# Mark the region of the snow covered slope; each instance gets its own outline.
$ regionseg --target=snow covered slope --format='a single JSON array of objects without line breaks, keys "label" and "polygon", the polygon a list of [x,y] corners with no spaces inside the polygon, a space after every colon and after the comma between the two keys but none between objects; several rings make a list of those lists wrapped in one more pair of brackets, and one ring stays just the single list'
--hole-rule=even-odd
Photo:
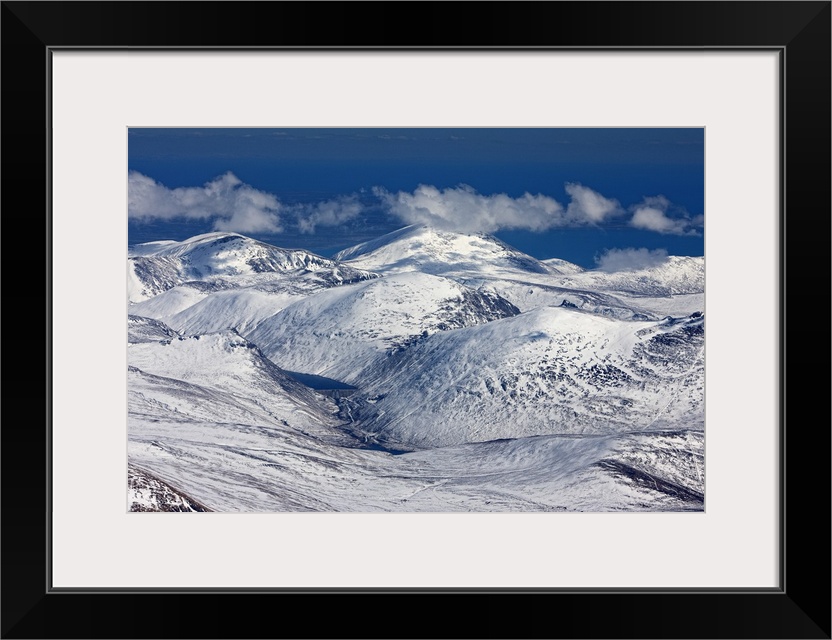
[{"label": "snow covered slope", "polygon": [[609,273],[599,270],[585,271],[557,279],[557,283],[561,286],[599,291],[608,291],[621,292],[639,296],[666,296],[686,294],[702,294],[705,289],[705,274],[704,257],[669,256],[666,261],[657,266],[629,271],[618,271]]},{"label": "snow covered slope", "polygon": [[397,455],[328,444],[304,435],[275,430],[270,432],[234,431],[226,424],[202,424],[202,428],[222,436],[213,441],[200,437],[197,425],[156,421],[135,427],[144,435],[131,440],[128,450],[133,463],[190,501],[210,510],[228,512],[331,511],[354,512],[417,512],[702,511],[704,504],[704,446],[701,432],[686,431],[582,438],[553,436],[494,441]]},{"label": "snow covered slope", "polygon": [[325,290],[310,296],[262,322],[247,337],[259,346],[267,356],[284,369],[321,375],[349,382],[360,379],[363,371],[372,366],[378,358],[404,348],[415,340],[435,332],[486,323],[496,319],[518,314],[518,310],[499,296],[470,289],[449,279],[417,272],[404,272],[367,282]]},{"label": "snow covered slope", "polygon": [[430,335],[352,382],[362,390],[346,399],[349,415],[359,423],[364,432],[395,448],[410,447],[431,448],[490,440],[548,434],[594,434],[684,428],[703,428],[704,348],[704,320],[702,316],[658,322],[622,322],[563,308],[547,307],[478,326]]},{"label": "snow covered slope", "polygon": [[704,258],[670,257],[662,264],[638,270],[613,272],[590,270],[557,258],[539,261],[516,250],[496,238],[485,235],[467,235],[437,230],[421,225],[414,225],[340,252],[336,257],[355,267],[381,273],[397,273],[410,270],[443,275],[469,287],[494,293],[508,300],[522,311],[548,306],[566,305],[604,316],[628,320],[655,320],[673,312],[684,315],[703,310],[703,300],[687,297],[670,305],[671,300],[680,296],[701,295],[704,291]]},{"label": "snow covered slope", "polygon": [[264,278],[243,280],[238,277],[291,272],[325,271],[321,277],[332,285],[347,281],[355,281],[362,276],[352,268],[339,265],[336,261],[318,256],[307,251],[282,249],[234,233],[209,233],[180,242],[155,242],[132,246],[128,251],[128,299],[134,303],[150,298],[179,284],[191,281],[232,281],[238,286],[264,280]]},{"label": "snow covered slope", "polygon": [[487,291],[505,298],[523,312],[546,306],[561,306],[575,308],[598,315],[625,320],[656,320],[660,317],[654,313],[650,304],[654,299],[631,298],[583,289],[553,286],[551,276],[531,277],[524,276],[482,277],[472,277],[461,274],[454,276],[457,281],[480,291]]},{"label": "snow covered slope", "polygon": [[[276,390],[271,381],[273,372],[256,367],[248,372],[249,380],[266,377],[264,384],[238,385],[205,373],[187,374],[203,384],[148,374],[132,366],[129,372],[129,468],[127,508],[136,511],[190,511],[257,512],[299,511],[408,512],[529,511],[701,510],[703,506],[703,440],[701,432],[685,431],[586,437],[547,436],[494,441],[394,455],[384,451],[362,449],[333,418],[323,398],[299,400],[291,389]],[[217,340],[201,353],[201,340],[172,341],[179,349],[159,365],[173,374],[186,372],[185,358],[198,365],[225,341]],[[235,353],[224,356],[222,366],[232,365]]]},{"label": "snow covered slope", "polygon": [[[261,418],[265,415],[275,419],[298,419],[300,424],[330,421],[333,408],[320,396],[288,376],[264,356],[257,347],[232,331],[199,336],[179,337],[163,342],[147,342],[130,344],[128,348],[128,361],[136,377],[156,376],[155,381],[162,377],[199,388],[207,392],[218,392],[237,399],[246,409]],[[130,388],[134,390],[142,384],[137,381]]]},{"label": "snow covered slope", "polygon": [[180,512],[205,512],[211,510],[203,505],[162,481],[148,472],[133,465],[128,465],[128,502],[130,511],[139,512],[151,511]]},{"label": "snow covered slope", "polygon": [[336,260],[349,261],[350,265],[367,270],[386,273],[414,270],[432,274],[469,271],[478,272],[522,271],[529,273],[563,273],[557,265],[549,266],[513,248],[494,237],[483,234],[469,235],[439,230],[423,225],[413,225],[342,251],[335,256]]},{"label": "snow covered slope", "polygon": [[132,315],[128,315],[128,343],[155,342],[168,341],[179,335],[165,324],[159,321],[149,318]]},{"label": "snow covered slope", "polygon": [[129,250],[128,257],[151,257],[168,260],[177,265],[182,278],[195,280],[211,278],[216,276],[287,271],[301,269],[310,269],[335,266],[333,261],[302,250],[286,250],[266,244],[238,234],[220,232],[196,236],[182,242],[150,243],[151,247],[139,245]]},{"label": "snow covered slope", "polygon": [[583,267],[558,258],[551,258],[540,261],[544,264],[554,273],[563,275],[576,274],[585,271]]}]

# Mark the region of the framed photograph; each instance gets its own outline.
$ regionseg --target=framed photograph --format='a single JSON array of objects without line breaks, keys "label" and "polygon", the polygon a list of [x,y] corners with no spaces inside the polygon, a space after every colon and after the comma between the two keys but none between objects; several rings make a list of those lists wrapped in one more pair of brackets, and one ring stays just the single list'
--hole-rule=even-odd
[{"label": "framed photograph", "polygon": [[[829,512],[828,380],[805,354],[828,353],[828,327],[810,329],[817,298],[828,303],[830,188],[830,3],[482,3],[486,31],[461,26],[472,4],[405,4],[434,26],[393,40],[368,25],[401,17],[393,5],[265,3],[4,3],[2,8],[6,324],[22,336],[6,340],[6,419],[3,431],[3,637],[246,637],[275,633],[273,612],[312,596],[332,613],[323,622],[288,635],[323,637],[398,635],[355,620],[355,607],[391,601],[457,613],[462,595],[506,612],[449,628],[447,634],[517,637],[830,637]],[[196,610],[161,627],[145,610]],[[436,636],[435,623],[416,615],[406,635]],[[528,616],[529,604],[569,615]]]},{"label": "framed photograph", "polygon": [[[128,510],[137,512],[194,510],[227,513],[528,513],[705,512],[704,243],[705,128],[695,128],[378,128],[173,128],[128,129]],[[182,185],[193,173],[202,174],[197,186]]]}]

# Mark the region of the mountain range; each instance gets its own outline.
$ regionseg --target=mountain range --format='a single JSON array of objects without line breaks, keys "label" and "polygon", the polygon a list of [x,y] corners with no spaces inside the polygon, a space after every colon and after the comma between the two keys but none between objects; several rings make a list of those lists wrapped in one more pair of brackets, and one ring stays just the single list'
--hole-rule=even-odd
[{"label": "mountain range", "polygon": [[281,249],[235,233],[210,233],[179,242],[163,241],[134,245],[128,249],[128,510],[273,512],[280,511],[699,511],[704,509],[704,258],[670,256],[651,267],[620,271],[589,270],[559,259],[537,260],[486,234],[459,234],[416,224],[325,258],[299,249]]}]

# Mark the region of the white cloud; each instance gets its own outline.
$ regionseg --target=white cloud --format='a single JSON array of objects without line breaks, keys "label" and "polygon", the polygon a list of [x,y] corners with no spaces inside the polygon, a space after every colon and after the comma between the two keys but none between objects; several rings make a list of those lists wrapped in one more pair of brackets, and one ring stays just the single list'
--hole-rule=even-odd
[{"label": "white cloud", "polygon": [[526,193],[521,197],[513,198],[505,194],[482,195],[467,184],[442,190],[430,185],[420,185],[413,193],[403,192],[391,193],[380,187],[373,188],[374,194],[379,197],[390,213],[409,224],[421,223],[462,232],[492,232],[502,229],[521,229],[533,231],[542,231],[557,227],[570,227],[605,223],[610,218],[624,214],[624,210],[617,200],[607,198],[590,188],[577,183],[566,183],[565,189],[572,199],[566,209],[557,201],[549,196]]},{"label": "white cloud", "polygon": [[200,219],[214,219],[213,226],[215,230],[249,233],[267,232],[276,233],[282,231],[279,214],[284,207],[275,196],[243,183],[230,171],[199,187],[183,187],[171,189],[136,171],[131,171],[128,176],[128,214],[133,220],[146,221],[157,219],[167,220],[177,218]]},{"label": "white cloud", "polygon": [[595,191],[578,183],[566,183],[565,190],[571,199],[566,212],[567,218],[579,223],[599,224],[609,218],[625,213],[620,204],[616,199],[608,199]]},{"label": "white cloud", "polygon": [[[313,234],[319,226],[335,227],[357,217],[363,210],[357,195],[341,196],[323,202],[285,205],[274,195],[245,184],[230,171],[198,187],[182,187],[171,189],[136,170],[128,174],[128,214],[133,221],[168,220],[177,218],[210,220],[215,230],[245,233],[281,233],[284,229],[281,218],[294,218],[300,233]],[[504,193],[484,195],[467,185],[444,189],[429,185],[420,185],[412,192],[390,192],[382,187],[374,187],[373,192],[390,214],[407,224],[423,224],[464,233],[481,232],[490,233],[503,229],[520,229],[532,231],[544,231],[552,228],[602,224],[624,212],[618,200],[607,198],[595,191],[578,183],[565,183],[565,189],[571,198],[567,208],[549,196],[527,193],[515,199]],[[698,235],[704,221],[703,216],[692,217],[674,206],[664,196],[655,196],[632,207],[631,226],[664,234]]]},{"label": "white cloud", "polygon": [[667,260],[668,252],[664,249],[649,250],[645,248],[628,248],[624,249],[609,249],[595,259],[599,269],[606,272],[631,271],[661,265]]},{"label": "white cloud", "polygon": [[466,232],[493,232],[500,229],[521,229],[540,231],[565,224],[563,206],[549,196],[525,194],[517,199],[504,194],[483,195],[466,185],[441,190],[431,185],[419,185],[413,193],[403,192],[391,193],[380,187],[374,187],[373,192],[392,214],[408,224],[425,224],[438,228]]},{"label": "white cloud", "polygon": [[303,233],[313,234],[317,226],[336,226],[355,218],[361,213],[362,207],[358,200],[357,196],[353,194],[317,203],[300,205],[294,208],[299,229]]},{"label": "white cloud", "polygon": [[680,210],[675,217],[668,216],[668,211],[672,206],[669,200],[663,196],[645,197],[642,203],[633,207],[633,216],[630,222],[631,226],[663,234],[680,235],[700,235],[699,229],[704,224],[704,216],[700,215],[692,218],[685,212]]}]

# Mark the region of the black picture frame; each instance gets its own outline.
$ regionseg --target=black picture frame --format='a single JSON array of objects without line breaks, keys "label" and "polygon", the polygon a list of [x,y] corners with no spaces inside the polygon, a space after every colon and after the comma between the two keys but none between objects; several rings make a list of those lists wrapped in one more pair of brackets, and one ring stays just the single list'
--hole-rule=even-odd
[{"label": "black picture frame", "polygon": [[[830,2],[657,2],[366,3],[234,2],[2,2],[2,58],[2,295],[4,304],[2,469],[1,614],[3,638],[198,637],[397,637],[746,638],[830,638],[830,410],[829,406],[830,210]],[[449,590],[165,591],[55,591],[50,587],[48,547],[50,529],[49,488],[53,482],[48,447],[52,380],[50,376],[50,287],[51,259],[49,111],[50,51],[68,47],[85,49],[164,48],[461,48],[474,50],[544,48],[667,49],[766,49],[779,51],[783,84],[781,99],[781,361],[780,587],[756,590]],[[392,629],[379,613],[387,609],[398,623]],[[308,604],[319,614],[312,620],[298,607]],[[93,493],[86,508],[96,509]]]}]

